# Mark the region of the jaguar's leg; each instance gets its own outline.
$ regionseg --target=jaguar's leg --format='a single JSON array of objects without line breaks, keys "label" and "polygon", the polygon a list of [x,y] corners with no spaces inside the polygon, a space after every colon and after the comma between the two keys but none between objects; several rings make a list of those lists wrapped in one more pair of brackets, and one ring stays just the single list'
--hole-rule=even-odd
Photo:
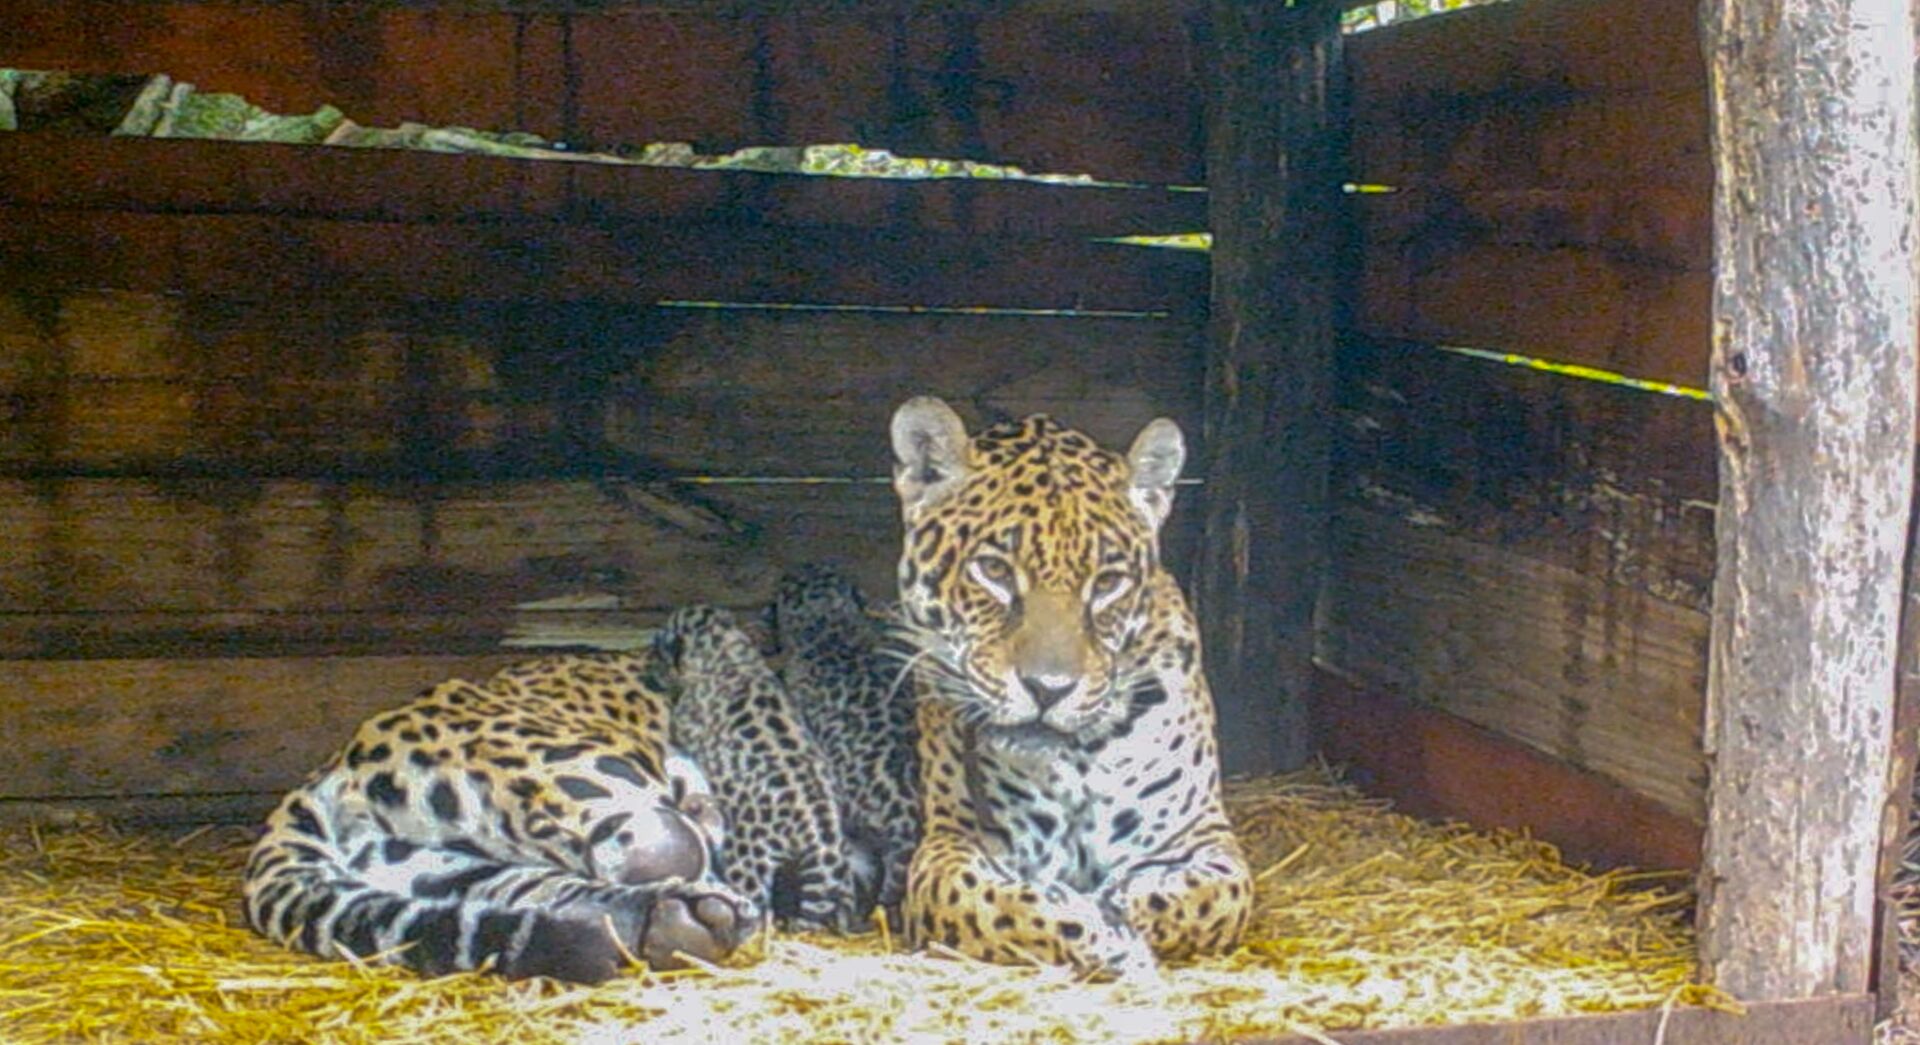
[{"label": "jaguar's leg", "polygon": [[1229,836],[1199,843],[1173,859],[1159,860],[1140,865],[1119,877],[1107,891],[1109,905],[1123,911],[1128,924],[1140,932],[1160,958],[1174,959],[1226,952],[1238,943],[1249,919],[1253,897],[1252,877],[1238,844]]},{"label": "jaguar's leg", "polygon": [[1105,907],[1093,897],[1058,885],[1043,888],[1017,880],[961,835],[937,832],[924,840],[914,855],[909,873],[904,915],[909,943],[917,947],[938,944],[980,960],[1006,964],[1038,963],[1070,966],[1089,975],[1129,975],[1151,970],[1155,963],[1145,940],[1121,920],[1118,911]]}]

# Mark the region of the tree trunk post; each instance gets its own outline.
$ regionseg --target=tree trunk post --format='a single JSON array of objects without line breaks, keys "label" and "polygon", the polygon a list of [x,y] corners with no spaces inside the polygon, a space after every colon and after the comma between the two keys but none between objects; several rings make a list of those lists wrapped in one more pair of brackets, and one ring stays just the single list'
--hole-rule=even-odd
[{"label": "tree trunk post", "polygon": [[1212,74],[1207,151],[1212,247],[1212,296],[1205,380],[1206,520],[1195,593],[1204,635],[1207,671],[1219,712],[1222,758],[1228,773],[1298,767],[1308,756],[1306,703],[1312,670],[1314,610],[1325,571],[1334,312],[1340,221],[1344,130],[1340,113],[1340,6],[1331,1],[1217,0],[1211,6]]},{"label": "tree trunk post", "polygon": [[1711,779],[1701,887],[1700,947],[1703,978],[1741,998],[1783,1000],[1869,989],[1877,860],[1891,764],[1897,641],[1914,462],[1916,357],[1915,264],[1914,25],[1910,0],[1705,0],[1702,20],[1713,116],[1715,277],[1711,374],[1720,451],[1720,498],[1705,732]]}]

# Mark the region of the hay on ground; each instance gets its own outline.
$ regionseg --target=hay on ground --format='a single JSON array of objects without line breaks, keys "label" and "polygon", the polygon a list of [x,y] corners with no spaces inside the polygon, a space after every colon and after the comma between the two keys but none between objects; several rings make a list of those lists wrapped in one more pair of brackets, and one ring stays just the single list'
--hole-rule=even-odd
[{"label": "hay on ground", "polygon": [[1165,970],[1159,983],[1084,984],[1058,970],[998,968],[951,957],[903,953],[887,938],[779,937],[754,967],[635,974],[595,989],[467,975],[425,980],[399,969],[358,967],[287,953],[245,929],[237,890],[251,831],[228,827],[172,836],[116,830],[110,824],[7,829],[0,840],[0,1023],[9,1042],[136,1041],[374,1043],[510,1040],[519,1045],[695,1041],[976,1042],[981,1040],[1151,1042],[1288,1031],[1327,1036],[1345,1029],[1524,1018],[1716,1001],[1697,986],[1681,878],[1588,873],[1563,865],[1550,847],[1522,838],[1427,823],[1397,814],[1317,770],[1229,783],[1229,803],[1259,878],[1259,911],[1244,947],[1234,955]]}]

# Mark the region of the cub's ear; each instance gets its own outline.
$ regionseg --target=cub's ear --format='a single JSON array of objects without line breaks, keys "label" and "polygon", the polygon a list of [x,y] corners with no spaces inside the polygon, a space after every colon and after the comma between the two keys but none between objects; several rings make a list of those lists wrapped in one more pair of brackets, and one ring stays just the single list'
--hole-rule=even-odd
[{"label": "cub's ear", "polygon": [[1170,419],[1159,418],[1150,422],[1135,438],[1127,456],[1131,474],[1130,498],[1156,532],[1170,511],[1175,486],[1185,459],[1184,439],[1178,425]]},{"label": "cub's ear", "polygon": [[968,438],[963,421],[949,405],[936,397],[920,396],[909,400],[898,408],[891,422],[891,440],[895,458],[894,487],[900,499],[904,518],[910,523],[922,512],[956,489],[967,473]]}]

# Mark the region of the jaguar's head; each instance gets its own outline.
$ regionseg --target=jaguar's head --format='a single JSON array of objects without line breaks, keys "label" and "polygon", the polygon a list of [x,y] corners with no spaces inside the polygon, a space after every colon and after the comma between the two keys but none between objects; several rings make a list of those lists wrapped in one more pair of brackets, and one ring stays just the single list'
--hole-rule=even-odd
[{"label": "jaguar's head", "polygon": [[1123,721],[1148,679],[1128,677],[1126,653],[1148,624],[1154,576],[1160,569],[1158,539],[1185,455],[1182,433],[1170,419],[1146,424],[1124,456],[1101,448],[1088,437],[1041,414],[988,429],[970,438],[959,416],[940,399],[920,397],[903,404],[893,417],[894,487],[900,498],[906,533],[899,571],[902,608],[934,695],[953,700],[976,724],[999,728],[1038,725],[1070,736],[1096,736]]}]

